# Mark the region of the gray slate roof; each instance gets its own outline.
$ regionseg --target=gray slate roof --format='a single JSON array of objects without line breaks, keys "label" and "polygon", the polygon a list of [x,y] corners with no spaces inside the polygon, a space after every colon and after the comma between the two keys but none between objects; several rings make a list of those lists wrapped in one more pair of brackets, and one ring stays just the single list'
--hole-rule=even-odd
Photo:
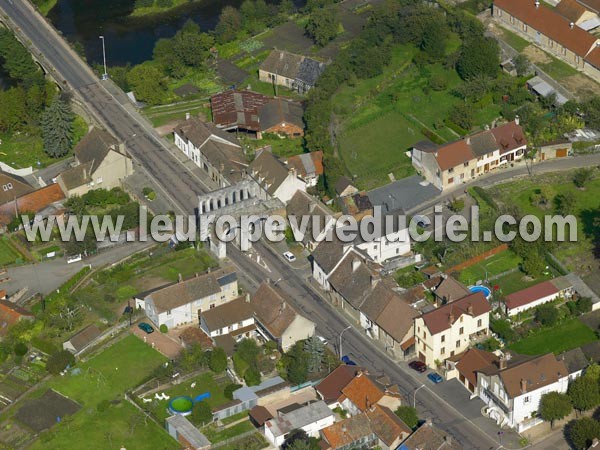
[{"label": "gray slate roof", "polygon": [[307,57],[280,50],[273,50],[263,62],[260,66],[260,70],[279,75],[287,78],[301,81],[309,86],[313,86],[318,78],[325,69],[325,64]]},{"label": "gray slate roof", "polygon": [[419,176],[415,175],[367,192],[373,206],[382,206],[382,213],[384,214],[400,210],[408,211],[434,198],[442,192],[431,184],[421,185],[423,179]]},{"label": "gray slate roof", "polygon": [[284,100],[280,98],[276,98],[270,102],[258,108],[258,112],[260,127],[261,130],[266,130],[281,123],[287,123],[292,124],[301,128],[304,128],[303,116],[303,107],[299,102]]}]

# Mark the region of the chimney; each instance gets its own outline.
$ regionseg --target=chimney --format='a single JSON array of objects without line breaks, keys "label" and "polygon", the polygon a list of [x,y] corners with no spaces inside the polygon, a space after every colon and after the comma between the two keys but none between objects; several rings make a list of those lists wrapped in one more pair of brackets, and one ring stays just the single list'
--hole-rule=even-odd
[{"label": "chimney", "polygon": [[498,364],[499,369],[502,370],[506,369],[507,365],[507,360],[504,356],[499,359]]},{"label": "chimney", "polygon": [[473,305],[471,304],[469,304],[467,308],[467,313],[472,316],[473,314]]},{"label": "chimney", "polygon": [[178,275],[178,281],[180,284],[183,280],[182,279],[182,275],[180,272]]},{"label": "chimney", "polygon": [[198,272],[196,272],[195,275],[196,279],[199,275]]},{"label": "chimney", "polygon": [[365,398],[365,402],[366,410],[371,410],[371,403],[369,399],[368,394]]},{"label": "chimney", "polygon": [[185,117],[186,120],[189,120],[191,118],[191,114],[188,112],[186,112]]},{"label": "chimney", "polygon": [[527,391],[527,382],[526,380],[522,378],[520,381],[521,394],[522,393],[526,393]]},{"label": "chimney", "polygon": [[539,8],[540,4],[540,2],[541,1],[537,0],[535,1],[535,5],[536,9]]},{"label": "chimney", "polygon": [[250,303],[250,295],[251,294],[247,293],[245,295],[245,301],[246,303]]},{"label": "chimney", "polygon": [[571,21],[569,25],[571,30],[572,29],[574,28],[574,23],[572,22]]},{"label": "chimney", "polygon": [[352,272],[354,272],[360,267],[361,261],[358,259],[354,259],[352,263]]},{"label": "chimney", "polygon": [[466,144],[469,145],[471,144],[471,140],[469,136],[467,136],[466,139]]},{"label": "chimney", "polygon": [[296,177],[297,176],[297,172],[295,168],[296,167],[291,167],[289,170],[289,174],[294,177]]},{"label": "chimney", "polygon": [[484,127],[484,128],[486,131],[490,130],[490,127],[487,123]]},{"label": "chimney", "polygon": [[347,428],[345,424],[343,424],[342,427],[342,432],[345,433],[347,432]]},{"label": "chimney", "polygon": [[454,314],[451,312],[448,317],[449,318],[449,322],[451,326],[454,322]]},{"label": "chimney", "polygon": [[362,376],[363,374],[362,370],[358,370],[356,374],[356,378],[358,378]]},{"label": "chimney", "polygon": [[516,115],[514,121],[517,126],[520,125],[520,119],[519,115]]}]

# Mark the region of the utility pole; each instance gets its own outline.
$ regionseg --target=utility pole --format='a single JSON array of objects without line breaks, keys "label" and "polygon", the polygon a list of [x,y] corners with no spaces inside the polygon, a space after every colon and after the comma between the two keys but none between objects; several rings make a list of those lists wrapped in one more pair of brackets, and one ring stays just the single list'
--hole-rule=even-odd
[{"label": "utility pole", "polygon": [[350,326],[349,326],[340,332],[339,339],[339,356],[341,359],[343,355],[342,346],[342,337],[345,331],[349,330],[352,327]]},{"label": "utility pole", "polygon": [[104,72],[101,78],[103,80],[107,80],[108,78],[107,67],[106,58],[105,43],[105,39],[103,35],[99,36],[100,40],[101,38],[102,44],[103,58]]}]

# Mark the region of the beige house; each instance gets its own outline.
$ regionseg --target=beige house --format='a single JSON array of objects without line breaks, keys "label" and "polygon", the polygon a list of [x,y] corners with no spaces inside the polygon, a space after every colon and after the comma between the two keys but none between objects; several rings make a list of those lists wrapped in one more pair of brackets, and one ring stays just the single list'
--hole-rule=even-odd
[{"label": "beige house", "polygon": [[500,126],[471,135],[459,140],[440,146],[429,141],[422,141],[415,144],[412,150],[412,162],[414,167],[425,178],[436,187],[442,190],[466,183],[501,166],[523,158],[527,148],[527,141],[517,117],[515,120]]},{"label": "beige house", "polygon": [[572,152],[572,143],[568,139],[564,138],[558,138],[556,140],[539,145],[538,149],[537,156],[540,161],[543,161],[551,159],[562,158],[569,156]]},{"label": "beige house", "polygon": [[93,189],[102,188],[109,190],[116,187],[121,187],[124,179],[134,172],[132,159],[127,155],[123,144],[119,144],[117,140],[104,130],[94,128],[75,146],[75,166],[68,169],[57,176],[57,182],[67,197],[75,195],[81,196]]},{"label": "beige house", "polygon": [[[592,15],[566,2],[561,8],[554,10],[538,0],[495,0],[493,7],[493,16],[501,25],[518,34],[542,49],[600,82],[600,51],[597,38],[582,27],[584,23],[594,19]],[[577,2],[580,7],[581,2]]]},{"label": "beige house", "polygon": [[420,316],[415,319],[415,349],[419,359],[431,367],[435,367],[437,363],[464,351],[474,342],[488,335],[489,331],[489,314],[491,308],[483,293],[478,292],[435,309]]},{"label": "beige house", "polygon": [[304,93],[311,89],[320,75],[325,69],[325,64],[310,58],[281,50],[273,50],[259,67],[259,77],[260,81],[282,86],[300,93]]},{"label": "beige house", "polygon": [[286,351],[290,348],[297,342],[308,338],[314,335],[315,331],[315,324],[311,321],[301,315],[294,309],[286,298],[284,293],[270,282],[270,280],[266,280],[261,284],[256,292],[251,296],[250,303],[254,313],[257,330],[264,338],[275,341],[282,350]]}]

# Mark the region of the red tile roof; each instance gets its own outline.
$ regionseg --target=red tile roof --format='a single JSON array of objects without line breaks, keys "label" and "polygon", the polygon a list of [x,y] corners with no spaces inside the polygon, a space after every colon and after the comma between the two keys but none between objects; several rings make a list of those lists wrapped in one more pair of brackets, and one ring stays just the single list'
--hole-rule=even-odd
[{"label": "red tile roof", "polygon": [[327,403],[333,403],[337,401],[342,394],[342,389],[346,387],[355,376],[358,369],[354,366],[344,365],[340,365],[322,380],[315,388],[322,398]]},{"label": "red tile roof", "polygon": [[500,8],[546,36],[570,50],[581,57],[585,56],[592,48],[597,39],[594,36],[577,26],[570,28],[570,20],[565,18],[547,6],[542,2],[536,7],[534,0],[494,0],[494,8]]},{"label": "red tile roof", "polygon": [[491,308],[483,293],[478,292],[467,296],[459,300],[454,301],[422,315],[422,319],[432,335],[437,334],[449,328],[464,314],[476,317],[490,312]]},{"label": "red tile roof", "polygon": [[495,138],[500,150],[500,154],[504,154],[522,146],[527,145],[527,141],[522,129],[515,121],[513,121],[506,124],[490,129]]},{"label": "red tile roof", "polygon": [[360,371],[350,382],[347,386],[342,389],[342,394],[347,398],[360,410],[364,412],[379,401],[384,395],[384,394],[367,375]]},{"label": "red tile roof", "polygon": [[[35,317],[32,313],[17,305],[9,301],[5,300],[0,300],[0,335],[5,335],[9,327],[13,325],[23,318],[31,319],[31,320]],[[5,290],[4,295],[5,297]]]},{"label": "red tile roof", "polygon": [[436,158],[441,170],[446,170],[453,168],[471,160],[475,157],[465,140],[461,139],[461,140],[456,141],[439,148],[437,154]]},{"label": "red tile roof", "polygon": [[596,47],[586,56],[585,61],[593,66],[598,69],[600,69],[600,47]]},{"label": "red tile roof", "polygon": [[456,367],[461,374],[470,382],[472,386],[477,386],[477,376],[476,372],[484,368],[489,366],[498,360],[497,356],[490,352],[485,351],[474,348],[466,351],[457,363]]},{"label": "red tile roof", "polygon": [[577,0],[561,0],[559,4],[555,7],[555,11],[567,19],[573,22],[577,22],[586,11],[586,8],[577,2]]},{"label": "red tile roof", "polygon": [[556,294],[560,291],[551,281],[546,281],[506,296],[505,301],[508,309],[512,309],[531,303],[548,296]]},{"label": "red tile roof", "polygon": [[[38,213],[53,203],[65,199],[65,195],[58,184],[54,183],[21,196],[16,199],[17,204],[16,208],[20,214],[25,213]],[[15,201],[11,201],[0,206],[0,223],[8,224],[15,215]]]}]

